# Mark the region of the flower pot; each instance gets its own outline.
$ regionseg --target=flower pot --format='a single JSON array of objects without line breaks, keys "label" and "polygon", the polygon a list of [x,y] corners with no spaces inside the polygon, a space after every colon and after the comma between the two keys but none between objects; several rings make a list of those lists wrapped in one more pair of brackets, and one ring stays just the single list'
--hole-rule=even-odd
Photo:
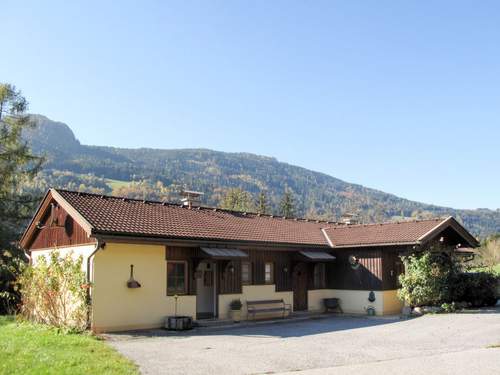
[{"label": "flower pot", "polygon": [[241,310],[230,310],[230,315],[231,319],[235,322],[240,322],[241,320]]}]

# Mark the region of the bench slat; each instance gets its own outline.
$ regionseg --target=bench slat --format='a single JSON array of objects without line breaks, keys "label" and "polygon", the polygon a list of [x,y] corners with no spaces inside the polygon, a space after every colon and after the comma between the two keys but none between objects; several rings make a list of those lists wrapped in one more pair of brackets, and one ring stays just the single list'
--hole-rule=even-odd
[{"label": "bench slat", "polygon": [[[255,310],[255,312],[263,313],[264,312],[274,312],[278,311],[282,312],[286,309],[280,308],[269,308],[267,309],[263,309]],[[253,313],[254,311],[252,310],[251,312]]]},{"label": "bench slat", "polygon": [[247,301],[247,305],[251,305],[268,304],[275,304],[279,303],[282,304],[283,302],[283,300],[263,300],[259,301]]}]

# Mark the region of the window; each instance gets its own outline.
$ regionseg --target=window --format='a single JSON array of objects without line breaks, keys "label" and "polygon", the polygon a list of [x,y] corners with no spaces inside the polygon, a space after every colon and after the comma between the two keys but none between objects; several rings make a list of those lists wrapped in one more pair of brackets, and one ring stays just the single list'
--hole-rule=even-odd
[{"label": "window", "polygon": [[187,292],[187,262],[181,261],[167,261],[167,295],[186,294]]},{"label": "window", "polygon": [[274,281],[274,267],[273,263],[269,262],[267,262],[265,263],[264,274],[265,278],[264,279],[266,284],[272,284]]},{"label": "window", "polygon": [[324,263],[319,263],[315,265],[314,270],[314,288],[317,289],[321,289],[326,288],[326,268]]},{"label": "window", "polygon": [[252,282],[252,277],[251,270],[252,272],[251,263],[249,262],[242,262],[241,267],[241,280],[243,285],[250,285]]}]

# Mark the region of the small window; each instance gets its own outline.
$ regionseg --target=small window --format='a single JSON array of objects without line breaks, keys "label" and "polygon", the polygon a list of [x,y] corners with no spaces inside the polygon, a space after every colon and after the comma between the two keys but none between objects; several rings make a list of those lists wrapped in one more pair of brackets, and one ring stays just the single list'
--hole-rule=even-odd
[{"label": "small window", "polygon": [[241,267],[241,276],[242,284],[245,285],[250,285],[252,282],[252,277],[251,270],[252,272],[251,263],[249,262],[242,262]]},{"label": "small window", "polygon": [[317,289],[321,289],[326,288],[326,272],[325,268],[326,268],[324,263],[319,263],[315,265],[314,270],[314,288]]},{"label": "small window", "polygon": [[186,294],[187,292],[187,263],[183,261],[167,261],[167,295]]},{"label": "small window", "polygon": [[274,267],[273,263],[269,262],[266,262],[265,265],[265,275],[264,273],[265,278],[265,280],[264,278],[266,284],[272,284],[274,281]]}]

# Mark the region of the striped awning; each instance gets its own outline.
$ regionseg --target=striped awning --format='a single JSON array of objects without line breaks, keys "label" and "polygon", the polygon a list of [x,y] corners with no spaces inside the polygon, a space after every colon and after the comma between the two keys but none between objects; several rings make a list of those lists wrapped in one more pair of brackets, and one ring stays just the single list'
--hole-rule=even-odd
[{"label": "striped awning", "polygon": [[200,249],[206,254],[212,258],[217,259],[233,259],[244,258],[248,257],[248,254],[243,251],[238,249],[216,248],[208,248],[204,247]]},{"label": "striped awning", "polygon": [[305,257],[311,261],[332,261],[336,259],[335,256],[323,251],[300,251],[300,254]]}]

